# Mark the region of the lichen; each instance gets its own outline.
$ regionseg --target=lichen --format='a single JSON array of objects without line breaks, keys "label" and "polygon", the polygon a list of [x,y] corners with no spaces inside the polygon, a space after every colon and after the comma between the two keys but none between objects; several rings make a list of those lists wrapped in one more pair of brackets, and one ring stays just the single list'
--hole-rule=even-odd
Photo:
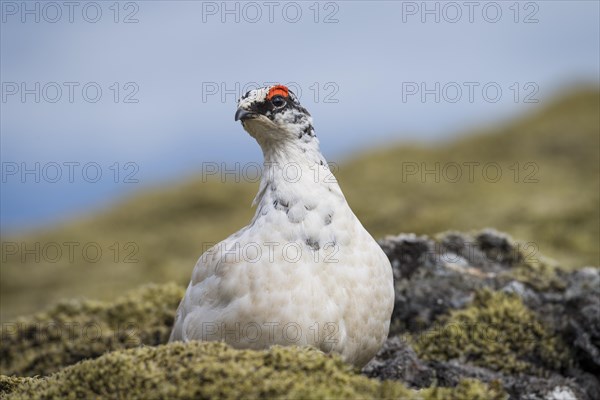
[{"label": "lichen", "polygon": [[545,370],[559,371],[568,366],[570,357],[564,343],[537,320],[533,312],[528,309],[517,295],[483,290],[477,293],[472,304],[465,309],[452,311],[448,316],[441,317],[435,326],[417,335],[413,339],[415,349],[422,359],[433,360],[446,360],[456,359],[476,365],[508,373],[526,373],[543,376]]},{"label": "lichen", "polygon": [[108,303],[87,300],[81,301],[64,301],[44,312],[12,322],[3,324],[2,337],[0,344],[0,370],[2,374],[23,376],[46,375],[85,359],[94,358],[110,351],[144,345],[155,345],[167,342],[177,306],[183,294],[183,289],[174,284],[144,286]]}]

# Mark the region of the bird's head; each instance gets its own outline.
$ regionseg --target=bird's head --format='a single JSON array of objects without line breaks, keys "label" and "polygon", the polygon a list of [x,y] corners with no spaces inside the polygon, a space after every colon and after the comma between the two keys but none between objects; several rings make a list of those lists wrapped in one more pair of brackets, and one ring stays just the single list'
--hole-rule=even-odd
[{"label": "bird's head", "polygon": [[240,120],[244,129],[262,145],[267,144],[284,143],[292,141],[304,141],[311,140],[314,136],[311,116],[305,108],[301,106],[295,94],[284,85],[273,85],[249,91],[238,100],[238,106],[235,116],[235,121]]}]

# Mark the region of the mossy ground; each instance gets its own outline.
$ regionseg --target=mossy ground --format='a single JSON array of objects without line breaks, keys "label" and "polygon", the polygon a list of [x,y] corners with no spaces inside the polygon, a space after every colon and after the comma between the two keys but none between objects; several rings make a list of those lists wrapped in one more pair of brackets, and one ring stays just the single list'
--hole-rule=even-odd
[{"label": "mossy ground", "polygon": [[7,375],[15,374],[21,376],[47,375],[83,359],[94,358],[110,351],[144,345],[158,345],[167,341],[171,330],[176,309],[184,292],[183,288],[173,284],[145,286],[109,303],[93,301],[63,301],[43,312],[30,317],[3,324],[2,339],[0,346],[0,373]]},{"label": "mossy ground", "polygon": [[79,363],[47,378],[22,380],[17,382],[4,376],[0,380],[7,399],[54,399],[105,398],[150,399],[195,399],[278,398],[296,399],[319,398],[353,399],[360,398],[412,399],[502,399],[506,397],[502,390],[494,385],[488,386],[475,381],[463,381],[455,388],[433,388],[420,391],[410,390],[397,382],[373,380],[356,374],[337,357],[327,356],[317,350],[308,348],[286,347],[274,347],[267,351],[235,350],[222,343],[192,342],[187,344],[175,343],[153,347],[145,347],[113,352],[96,359]]},{"label": "mossy ground", "polygon": [[[14,328],[3,333],[0,351],[2,358],[0,381],[0,397],[10,399],[118,398],[139,399],[260,398],[383,398],[406,399],[505,399],[505,392],[495,384],[488,385],[474,380],[464,380],[454,388],[408,389],[399,383],[366,378],[335,356],[326,355],[315,349],[291,347],[274,347],[266,351],[237,350],[218,342],[201,342],[164,344],[167,340],[175,311],[184,289],[172,284],[144,286],[109,303],[86,301],[63,302],[29,318],[22,318]],[[85,334],[86,329],[65,329],[69,327],[97,327]],[[121,331],[118,326],[128,327]]]},{"label": "mossy ground", "polygon": [[570,355],[564,343],[538,321],[533,313],[522,302],[519,297],[513,294],[484,290],[477,293],[473,302],[465,309],[452,311],[449,316],[442,317],[439,325],[417,335],[414,339],[414,349],[425,360],[444,360],[459,359],[476,365],[511,374],[516,373],[525,373],[543,376],[545,370],[559,371],[569,366]]}]

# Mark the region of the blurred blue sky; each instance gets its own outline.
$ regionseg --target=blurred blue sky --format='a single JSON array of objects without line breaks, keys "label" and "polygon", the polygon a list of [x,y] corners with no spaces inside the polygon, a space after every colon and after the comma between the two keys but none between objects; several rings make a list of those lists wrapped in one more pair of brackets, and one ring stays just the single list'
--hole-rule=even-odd
[{"label": "blurred blue sky", "polygon": [[[391,1],[295,2],[195,2],[191,1],[75,2],[66,7],[63,2],[3,1],[0,40],[2,94],[1,111],[1,157],[2,161],[1,230],[12,231],[56,221],[104,205],[127,192],[166,181],[177,181],[201,169],[204,163],[262,161],[259,148],[234,120],[236,90],[275,81],[290,85],[313,115],[316,131],[327,159],[337,161],[365,148],[409,140],[442,140],[470,128],[502,120],[540,106],[560,90],[575,84],[598,84],[600,67],[599,1],[476,2],[395,2]],[[23,176],[23,168],[35,171]],[[56,178],[57,164],[62,175]],[[430,90],[423,99],[422,89]]]}]

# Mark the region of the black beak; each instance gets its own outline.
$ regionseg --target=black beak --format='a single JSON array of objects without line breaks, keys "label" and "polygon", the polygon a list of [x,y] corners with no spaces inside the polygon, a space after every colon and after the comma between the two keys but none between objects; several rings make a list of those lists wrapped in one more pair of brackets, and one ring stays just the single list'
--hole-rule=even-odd
[{"label": "black beak", "polygon": [[241,120],[242,121],[253,118],[256,114],[256,113],[240,108],[238,108],[235,114],[235,121]]}]

